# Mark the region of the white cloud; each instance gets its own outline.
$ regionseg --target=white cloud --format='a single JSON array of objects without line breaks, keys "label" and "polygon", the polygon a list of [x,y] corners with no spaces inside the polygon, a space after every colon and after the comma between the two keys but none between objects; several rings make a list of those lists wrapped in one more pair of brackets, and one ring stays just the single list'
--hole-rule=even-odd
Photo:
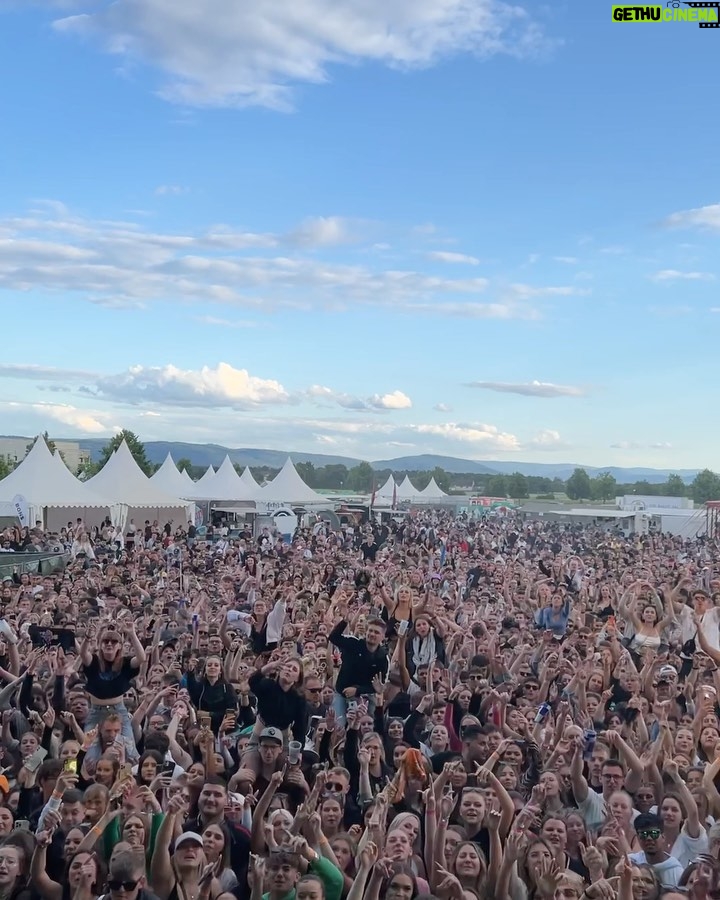
[{"label": "white cloud", "polygon": [[568,256],[557,256],[553,258],[557,262],[564,264],[571,265],[575,265],[578,263],[578,259],[576,257]]},{"label": "white cloud", "polygon": [[305,393],[308,398],[321,403],[336,404],[348,410],[378,412],[383,411],[407,409],[412,407],[412,400],[401,391],[397,390],[383,395],[375,394],[367,398],[363,398],[353,395],[337,391],[322,385],[313,385]]},{"label": "white cloud", "polygon": [[71,427],[82,433],[101,434],[114,430],[118,430],[116,426],[109,425],[107,414],[95,411],[86,411],[70,405],[35,403],[30,408],[38,414]]},{"label": "white cloud", "polygon": [[439,402],[433,406],[433,410],[443,413],[452,412],[453,408],[450,404],[443,402]]},{"label": "white cloud", "polygon": [[32,364],[0,364],[0,377],[37,380],[83,381],[96,378],[97,374],[88,370],[63,369],[55,367]]},{"label": "white cloud", "polygon": [[176,196],[188,193],[190,189],[177,185],[161,185],[156,188],[154,192],[156,196],[167,196],[169,195]]},{"label": "white cloud", "polygon": [[485,448],[495,448],[507,451],[519,449],[521,444],[515,435],[501,432],[495,426],[484,424],[477,424],[447,423],[438,425],[426,424],[411,426],[411,430],[415,431],[419,434],[437,436],[452,442],[475,444]]},{"label": "white cloud", "polygon": [[697,228],[705,230],[720,230],[720,203],[697,208],[673,213],[667,217],[664,223],[667,226],[673,228]]},{"label": "white cloud", "polygon": [[496,0],[386,0],[382,3],[363,0],[304,0],[300,3],[279,3],[275,0],[182,2],[175,0],[120,0],[96,10],[87,0],[84,12],[57,20],[54,24],[58,32],[97,39],[108,52],[156,67],[165,77],[159,92],[166,100],[186,106],[231,106],[260,105],[283,110],[292,106],[292,86],[303,83],[321,84],[329,80],[329,66],[362,62],[377,63],[404,70],[430,66],[453,55],[468,53],[482,58],[502,54],[519,58],[535,55],[549,46],[538,27],[523,8]]},{"label": "white cloud", "polygon": [[[51,209],[0,221],[0,228],[7,236],[0,240],[0,288],[15,292],[37,290],[72,294],[107,310],[137,310],[162,301],[178,304],[222,304],[272,313],[279,309],[345,309],[360,303],[403,312],[480,319],[538,319],[541,314],[539,304],[546,298],[587,293],[577,286],[493,285],[484,277],[444,277],[417,270],[328,262],[306,251],[353,236],[347,219],[312,220],[285,234],[255,233],[221,224],[186,235],[151,232],[144,224],[86,219]],[[480,303],[477,298],[492,287],[494,296]],[[262,253],[283,246],[287,252]]]},{"label": "white cloud", "polygon": [[509,286],[509,295],[518,300],[528,300],[543,297],[573,296],[586,294],[590,291],[579,289],[573,286],[535,286],[522,283],[514,283]]},{"label": "white cloud", "polygon": [[545,398],[568,397],[581,397],[586,395],[586,389],[579,386],[563,385],[534,381],[527,383],[515,383],[479,381],[465,384],[469,387],[503,393],[509,393],[532,397]]},{"label": "white cloud", "polygon": [[463,264],[475,266],[479,265],[480,261],[478,258],[460,253],[441,251],[428,252],[428,257],[433,260],[453,264]]},{"label": "white cloud", "polygon": [[643,451],[652,450],[663,450],[672,449],[672,444],[668,442],[640,442],[628,440],[621,440],[610,445],[610,449],[627,450],[639,450]]},{"label": "white cloud", "polygon": [[553,450],[565,448],[568,446],[562,439],[558,431],[550,429],[544,429],[529,441],[529,447],[538,450]]},{"label": "white cloud", "polygon": [[215,368],[204,366],[199,370],[184,370],[172,365],[153,367],[139,365],[131,367],[123,374],[99,377],[91,393],[106,399],[133,404],[156,403],[186,406],[199,406],[203,405],[239,409],[249,409],[272,404],[285,404],[291,402],[291,396],[278,381],[251,376],[246,369],[237,369],[221,361]]},{"label": "white cloud", "polygon": [[693,281],[709,281],[714,280],[714,275],[710,273],[691,271],[680,271],[672,269],[665,269],[657,272],[650,276],[651,279],[658,282],[665,282],[682,280]]},{"label": "white cloud", "polygon": [[380,408],[390,410],[394,410],[407,409],[412,407],[412,400],[401,391],[397,390],[384,395],[374,395],[372,399],[375,404]]},{"label": "white cloud", "polygon": [[352,240],[349,223],[340,217],[334,216],[332,217],[319,217],[306,219],[297,229],[288,235],[289,242],[304,247],[315,247],[332,246],[351,242]]}]

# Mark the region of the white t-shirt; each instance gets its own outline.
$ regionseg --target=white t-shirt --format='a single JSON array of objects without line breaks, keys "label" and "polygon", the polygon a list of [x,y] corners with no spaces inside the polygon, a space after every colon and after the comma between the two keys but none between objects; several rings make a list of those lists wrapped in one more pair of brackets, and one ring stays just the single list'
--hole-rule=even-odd
[{"label": "white t-shirt", "polygon": [[647,864],[654,870],[660,882],[663,887],[676,887],[679,883],[680,878],[683,874],[684,868],[676,858],[671,855],[667,859],[660,863],[654,864],[648,863],[644,850],[639,852],[629,854],[629,858],[631,862],[637,865]]},{"label": "white t-shirt", "polygon": [[684,869],[700,854],[709,852],[709,841],[706,833],[701,827],[701,832],[699,836],[695,838],[689,836],[686,831],[686,827],[684,825],[677,838],[669,851],[671,856],[677,859]]},{"label": "white t-shirt", "polygon": [[[703,614],[701,618],[701,627],[704,635],[709,645],[714,649],[720,651],[720,608],[714,607]],[[689,606],[684,606],[680,614],[680,618],[682,627],[682,638],[683,642],[693,639],[696,634],[696,628],[693,612]]]}]

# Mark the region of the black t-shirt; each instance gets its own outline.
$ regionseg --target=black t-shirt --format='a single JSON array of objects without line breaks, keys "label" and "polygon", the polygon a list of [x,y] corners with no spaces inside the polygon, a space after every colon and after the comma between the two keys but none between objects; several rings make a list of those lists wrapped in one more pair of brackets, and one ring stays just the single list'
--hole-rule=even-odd
[{"label": "black t-shirt", "polygon": [[138,675],[140,667],[131,665],[131,657],[124,657],[120,668],[116,671],[110,668],[105,671],[101,670],[97,656],[93,655],[91,664],[83,667],[87,682],[86,686],[88,693],[100,700],[107,700],[120,697],[128,691],[134,678]]},{"label": "black t-shirt", "polygon": [[363,560],[369,560],[373,562],[375,561],[378,550],[379,549],[377,543],[374,542],[370,544],[364,542],[361,547],[362,557],[363,555]]}]

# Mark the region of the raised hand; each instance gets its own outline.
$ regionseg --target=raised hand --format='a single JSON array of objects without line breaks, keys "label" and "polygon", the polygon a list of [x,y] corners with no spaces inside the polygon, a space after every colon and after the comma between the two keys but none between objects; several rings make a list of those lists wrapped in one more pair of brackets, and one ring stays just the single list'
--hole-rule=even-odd
[{"label": "raised hand", "polygon": [[377,864],[379,853],[377,845],[370,840],[360,852],[360,863],[363,868],[371,869]]}]

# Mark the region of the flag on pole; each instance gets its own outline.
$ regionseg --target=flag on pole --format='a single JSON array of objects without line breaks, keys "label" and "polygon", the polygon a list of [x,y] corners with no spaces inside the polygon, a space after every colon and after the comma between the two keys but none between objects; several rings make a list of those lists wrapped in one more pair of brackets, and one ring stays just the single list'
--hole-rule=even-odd
[{"label": "flag on pole", "polygon": [[371,511],[374,507],[376,498],[376,493],[377,487],[375,478],[373,480],[372,495],[371,497],[370,506]]},{"label": "flag on pole", "polygon": [[393,487],[392,508],[396,510],[397,504],[397,485],[393,480]]}]

